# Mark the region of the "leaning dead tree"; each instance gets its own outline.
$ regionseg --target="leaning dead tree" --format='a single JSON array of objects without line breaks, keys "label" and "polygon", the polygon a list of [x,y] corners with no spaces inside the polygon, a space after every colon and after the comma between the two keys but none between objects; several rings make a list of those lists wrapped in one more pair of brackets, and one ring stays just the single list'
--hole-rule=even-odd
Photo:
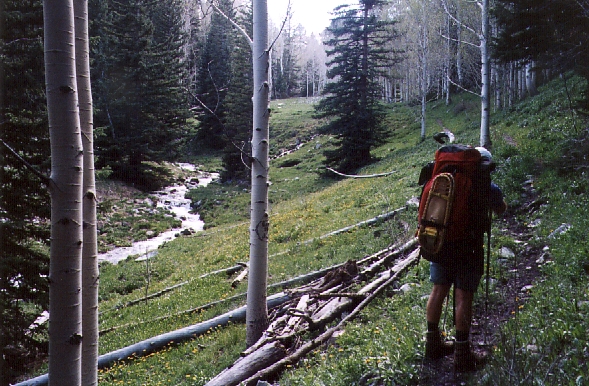
[{"label": "leaning dead tree", "polygon": [[[269,317],[272,321],[260,339],[253,345],[249,347],[235,363],[208,382],[205,386],[255,385],[257,381],[276,377],[286,366],[294,364],[315,348],[325,343],[348,322],[357,316],[360,311],[394,282],[413,264],[417,263],[420,254],[414,239],[400,247],[385,250],[358,261],[351,260],[328,273],[323,277],[309,284],[287,292],[291,299],[274,310]],[[315,332],[316,336],[308,342],[302,342],[302,336],[309,331]],[[326,329],[327,325],[341,317],[344,312],[350,312],[336,326]]]}]

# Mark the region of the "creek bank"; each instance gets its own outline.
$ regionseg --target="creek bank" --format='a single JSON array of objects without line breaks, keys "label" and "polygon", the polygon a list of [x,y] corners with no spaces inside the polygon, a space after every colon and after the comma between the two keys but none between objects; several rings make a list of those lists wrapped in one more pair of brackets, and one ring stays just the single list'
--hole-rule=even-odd
[{"label": "creek bank", "polygon": [[184,163],[177,164],[177,166],[190,173],[194,173],[191,177],[187,178],[180,184],[167,187],[162,190],[151,193],[157,197],[156,207],[168,210],[175,217],[181,220],[182,223],[180,227],[171,229],[144,240],[133,242],[131,246],[125,247],[117,247],[104,253],[99,253],[98,258],[99,262],[108,262],[112,264],[116,264],[120,261],[125,259],[129,256],[135,255],[139,255],[139,260],[143,260],[151,257],[155,254],[158,247],[182,235],[189,235],[203,230],[204,224],[198,213],[192,213],[191,208],[191,200],[185,197],[188,190],[206,186],[211,182],[219,177],[218,173],[200,172],[195,165]]}]

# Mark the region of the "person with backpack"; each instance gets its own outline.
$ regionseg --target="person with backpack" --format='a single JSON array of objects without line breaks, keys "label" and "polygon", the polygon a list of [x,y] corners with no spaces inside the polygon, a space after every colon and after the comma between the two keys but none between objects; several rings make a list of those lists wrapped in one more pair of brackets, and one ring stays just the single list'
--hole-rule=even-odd
[{"label": "person with backpack", "polygon": [[[486,363],[486,357],[472,351],[469,340],[474,295],[484,272],[484,233],[490,231],[491,211],[499,215],[506,211],[507,206],[500,188],[491,182],[490,175],[494,168],[491,153],[483,147],[474,148],[462,145],[446,145],[436,151],[435,162],[424,169],[419,183],[425,182],[419,209],[419,227],[417,234],[423,257],[430,262],[430,277],[433,287],[427,303],[426,312],[427,324],[425,358],[435,360],[454,353],[454,368],[456,372],[466,372],[478,370]],[[456,331],[455,342],[446,341],[439,330],[439,325],[444,303],[453,284],[454,288],[455,304],[455,323]]]}]

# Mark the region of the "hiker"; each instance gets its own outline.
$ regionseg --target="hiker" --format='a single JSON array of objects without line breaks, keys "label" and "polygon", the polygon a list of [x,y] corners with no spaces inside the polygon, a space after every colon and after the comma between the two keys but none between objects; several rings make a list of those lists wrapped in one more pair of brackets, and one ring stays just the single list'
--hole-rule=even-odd
[{"label": "hiker", "polygon": [[[433,284],[433,288],[428,300],[426,311],[427,325],[425,357],[429,359],[439,359],[454,352],[454,367],[456,372],[466,372],[480,369],[484,364],[486,359],[484,355],[477,354],[471,350],[469,340],[472,312],[473,298],[478,286],[484,270],[484,230],[463,240],[447,242],[442,247],[439,254],[452,262],[447,264],[430,262],[430,280]],[[447,297],[452,285],[454,285],[455,305],[455,323],[456,331],[455,342],[445,341],[439,329],[439,322],[441,317],[444,301]],[[501,214],[506,211],[507,206],[500,188],[491,182],[489,202],[490,209],[497,214]],[[483,147],[477,148],[481,155],[481,161],[491,163],[492,159],[491,153]]]}]

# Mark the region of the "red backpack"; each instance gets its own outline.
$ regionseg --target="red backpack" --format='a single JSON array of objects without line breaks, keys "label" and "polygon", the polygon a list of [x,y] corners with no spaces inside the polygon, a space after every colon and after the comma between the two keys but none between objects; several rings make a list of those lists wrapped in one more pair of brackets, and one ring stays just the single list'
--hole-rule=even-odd
[{"label": "red backpack", "polygon": [[484,165],[481,161],[481,154],[473,147],[462,145],[446,145],[436,151],[434,163],[429,165],[429,173],[425,167],[425,174],[431,173],[431,176],[420,176],[420,182],[425,182],[420,200],[418,216],[418,229],[416,235],[420,244],[423,256],[427,259],[438,254],[444,243],[468,239],[482,235],[487,230],[490,223],[488,219],[489,205],[490,174],[491,168]]}]

